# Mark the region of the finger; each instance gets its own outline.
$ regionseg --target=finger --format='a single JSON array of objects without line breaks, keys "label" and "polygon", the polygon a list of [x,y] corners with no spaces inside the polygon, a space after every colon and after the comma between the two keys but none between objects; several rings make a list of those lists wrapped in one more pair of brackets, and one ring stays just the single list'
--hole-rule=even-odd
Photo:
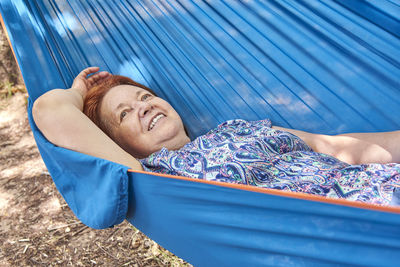
[{"label": "finger", "polygon": [[95,80],[99,80],[107,78],[112,75],[110,73],[106,71],[102,71],[102,72],[97,73],[89,77],[89,79],[91,78]]},{"label": "finger", "polygon": [[111,73],[110,73],[106,71],[103,71],[98,73],[100,78],[105,78],[111,76]]},{"label": "finger", "polygon": [[94,83],[93,82],[99,79],[100,75],[100,73],[95,73],[97,74],[94,74],[88,78],[87,77],[87,81],[90,83]]},{"label": "finger", "polygon": [[111,74],[105,71],[94,74],[86,80],[92,85],[95,84],[97,84],[102,81],[107,79],[107,78],[111,76]]},{"label": "finger", "polygon": [[80,72],[77,76],[78,79],[78,77],[81,78],[86,78],[89,74],[97,72],[99,69],[99,67],[89,67],[85,69]]}]

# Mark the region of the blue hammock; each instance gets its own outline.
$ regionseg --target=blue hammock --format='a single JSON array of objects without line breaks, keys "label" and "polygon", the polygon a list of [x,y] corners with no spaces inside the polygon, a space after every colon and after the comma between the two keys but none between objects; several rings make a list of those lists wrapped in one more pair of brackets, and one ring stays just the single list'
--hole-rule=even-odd
[{"label": "blue hammock", "polygon": [[76,216],[84,223],[94,228],[107,228],[126,219],[155,241],[194,265],[219,266],[292,266],[336,265],[385,266],[398,266],[400,251],[400,209],[277,191],[219,183],[207,183],[197,180],[128,171],[128,167],[55,146],[46,140],[34,124],[31,115],[32,102],[43,93],[54,88],[68,88],[76,74],[88,66],[98,66],[113,73],[125,75],[145,84],[173,105],[182,116],[192,138],[202,134],[225,120],[237,118],[252,120],[270,118],[275,125],[315,132],[331,134],[359,131],[365,132],[400,129],[400,2],[396,0],[332,1],[216,1],[212,2],[170,1],[109,1],[1,0],[0,11],[30,96],[28,111],[32,129],[41,154],[59,190]]}]

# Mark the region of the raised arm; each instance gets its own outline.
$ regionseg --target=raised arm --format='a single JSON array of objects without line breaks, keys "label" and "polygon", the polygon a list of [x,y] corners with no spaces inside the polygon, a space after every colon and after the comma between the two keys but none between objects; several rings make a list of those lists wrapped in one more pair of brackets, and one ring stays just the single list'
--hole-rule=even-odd
[{"label": "raised arm", "polygon": [[[54,89],[44,94],[35,101],[32,111],[35,123],[47,139],[55,145],[97,157],[109,160],[130,167],[134,170],[142,170],[142,166],[136,159],[121,148],[102,131],[82,112],[84,98],[88,90],[95,84],[110,76],[109,72],[103,72],[95,73],[100,69],[97,67],[91,67],[82,71],[75,79],[70,89]],[[88,78],[88,74],[94,74]]]},{"label": "raised arm", "polygon": [[335,157],[347,163],[352,164],[383,163],[392,163],[390,162],[400,163],[400,131],[376,133],[353,133],[329,136],[331,135],[314,134],[302,131],[283,128],[274,126],[273,128],[280,130],[284,130],[292,133],[299,137],[303,140],[316,152],[327,154]]}]

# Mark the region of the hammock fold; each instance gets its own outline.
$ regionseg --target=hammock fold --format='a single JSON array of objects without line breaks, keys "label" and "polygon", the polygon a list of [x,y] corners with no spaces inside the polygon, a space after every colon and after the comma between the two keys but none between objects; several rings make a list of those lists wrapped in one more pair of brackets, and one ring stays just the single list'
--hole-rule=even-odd
[{"label": "hammock fold", "polygon": [[84,223],[93,228],[108,228],[127,219],[140,230],[166,248],[194,265],[219,266],[291,266],[336,265],[397,266],[400,249],[400,208],[382,207],[340,200],[332,200],[301,194],[234,186],[221,183],[205,183],[197,180],[128,171],[128,167],[55,146],[46,140],[32,120],[31,110],[33,102],[46,91],[56,88],[68,88],[76,74],[88,66],[97,66],[112,73],[126,75],[148,86],[173,105],[183,119],[192,138],[202,134],[224,121],[237,118],[252,120],[270,118],[275,125],[326,134],[396,130],[400,128],[400,2],[392,0],[372,1],[214,1],[109,1],[1,0],[0,11],[29,94],[28,112],[32,130],[43,159],[58,189],[76,216]]}]

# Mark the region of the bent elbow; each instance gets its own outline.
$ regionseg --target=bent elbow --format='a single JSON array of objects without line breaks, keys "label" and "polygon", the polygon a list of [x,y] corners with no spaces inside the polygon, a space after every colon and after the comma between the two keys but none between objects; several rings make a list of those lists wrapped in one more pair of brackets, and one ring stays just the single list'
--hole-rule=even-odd
[{"label": "bent elbow", "polygon": [[32,116],[34,121],[39,128],[39,126],[44,112],[45,106],[45,101],[43,101],[43,95],[34,101],[32,108]]},{"label": "bent elbow", "polygon": [[62,89],[55,89],[44,94],[37,98],[33,104],[32,109],[32,116],[34,121],[37,126],[42,132],[46,130],[46,127],[53,125],[55,119],[56,110],[62,106],[61,103],[58,103],[57,91]]},{"label": "bent elbow", "polygon": [[38,128],[41,129],[41,127],[44,123],[46,116],[46,115],[49,111],[49,100],[47,96],[45,94],[36,99],[34,103],[33,102],[32,113],[33,119]]}]

